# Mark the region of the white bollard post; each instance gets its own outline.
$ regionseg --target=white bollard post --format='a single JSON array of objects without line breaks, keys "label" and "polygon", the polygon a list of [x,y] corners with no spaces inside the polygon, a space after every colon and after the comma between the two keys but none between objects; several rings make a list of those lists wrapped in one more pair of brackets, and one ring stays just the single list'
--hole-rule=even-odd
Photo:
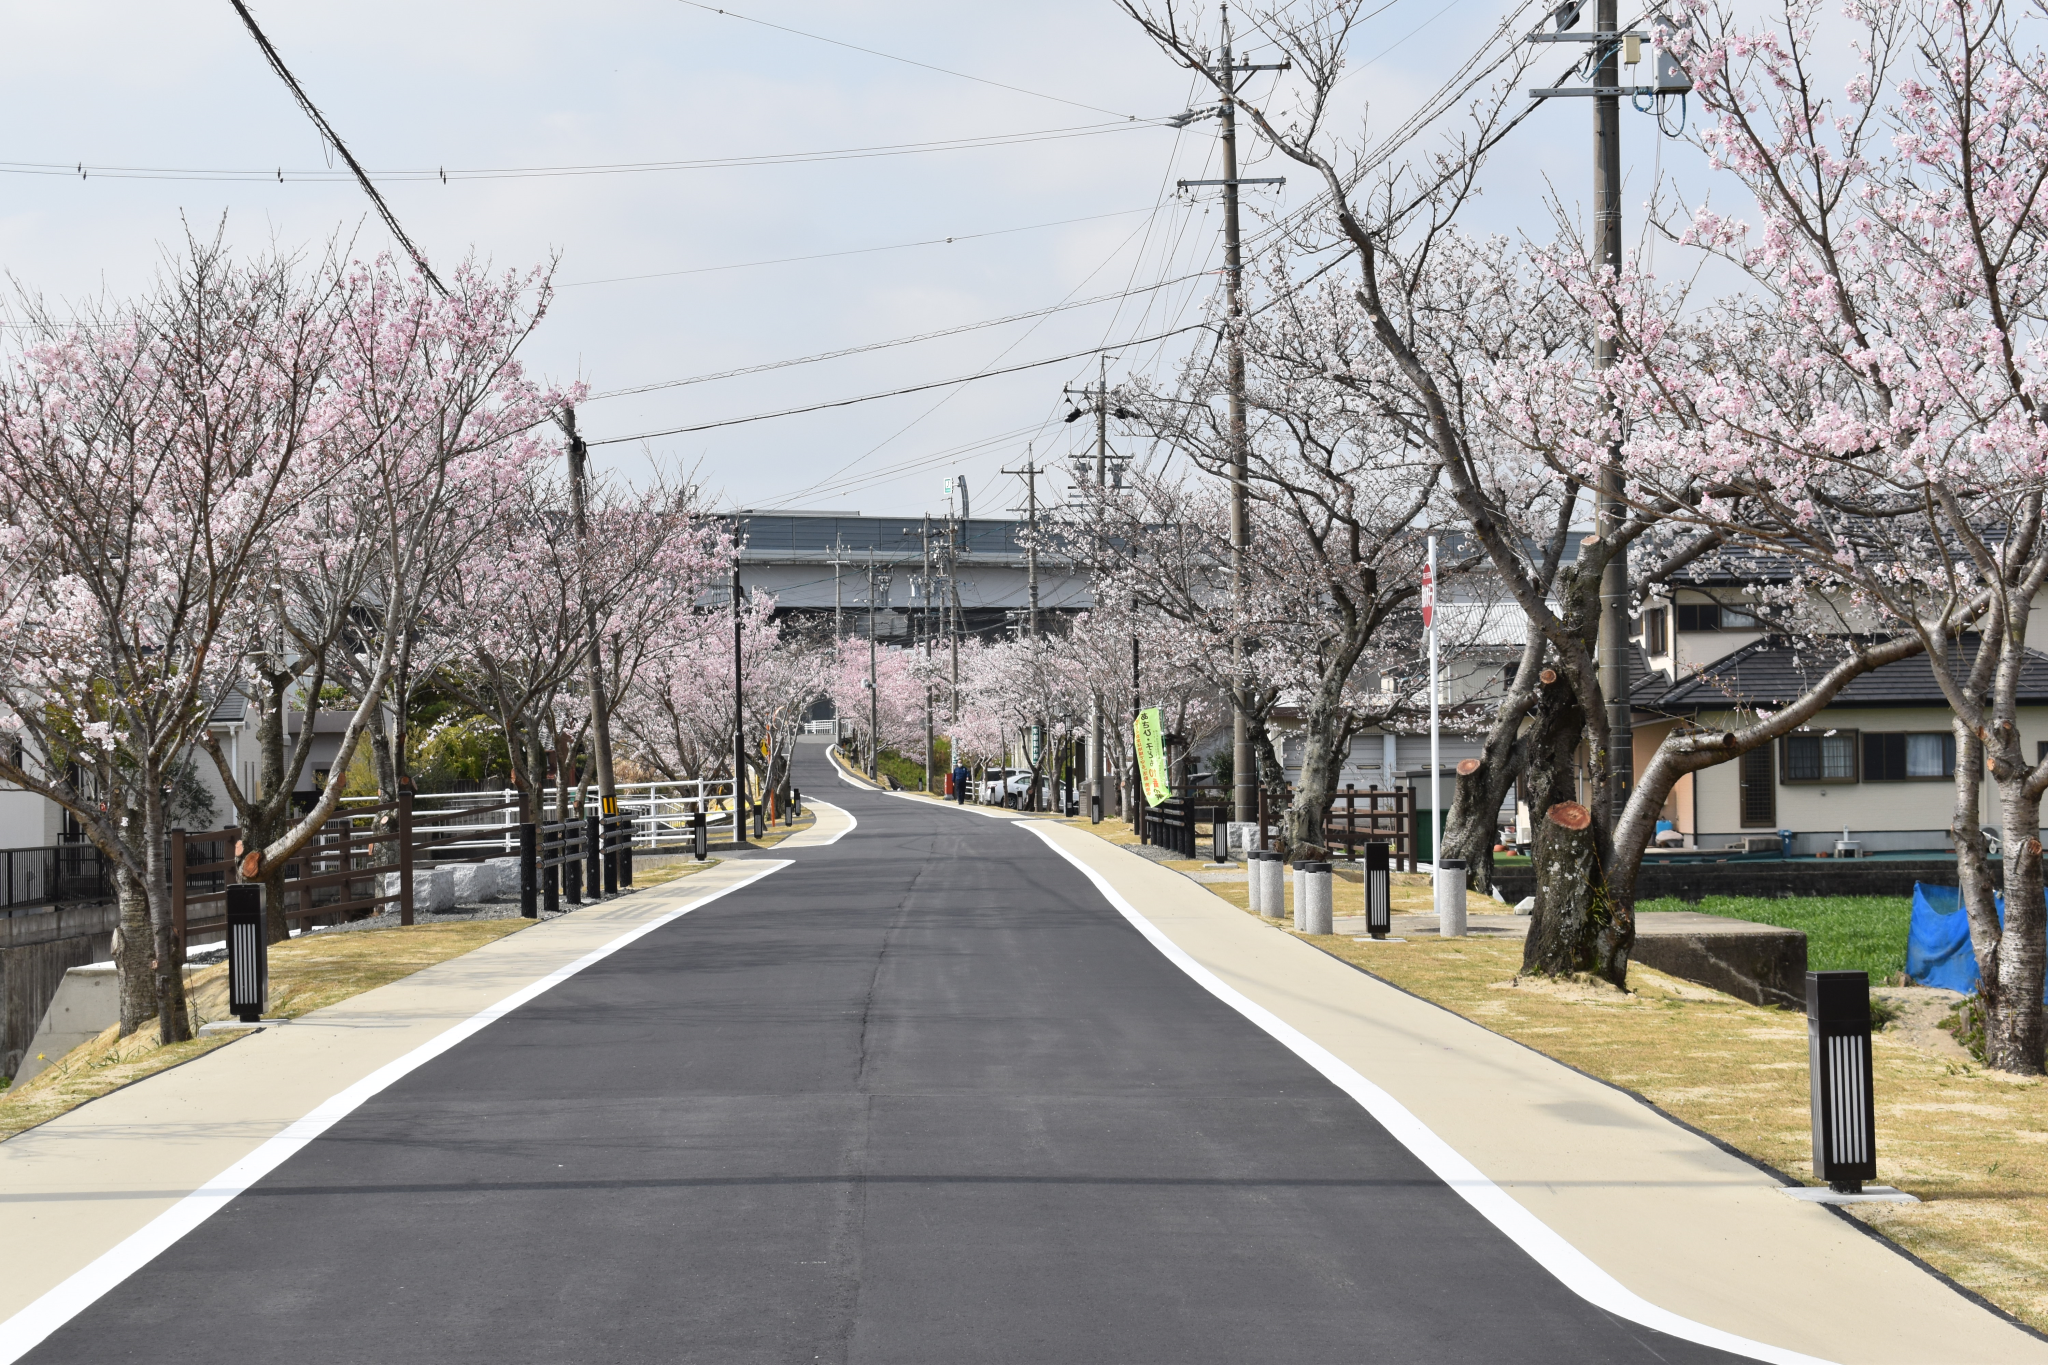
[{"label": "white bollard post", "polygon": [[1267,918],[1284,919],[1286,911],[1285,896],[1285,864],[1280,853],[1268,850],[1260,866],[1264,877],[1263,912]]},{"label": "white bollard post", "polygon": [[1302,917],[1301,931],[1313,935],[1328,935],[1333,933],[1333,870],[1329,862],[1315,862],[1306,865],[1304,881],[1306,893],[1306,909]]},{"label": "white bollard post", "polygon": [[1434,900],[1439,919],[1439,933],[1441,937],[1462,937],[1467,935],[1467,916],[1465,906],[1466,882],[1466,862],[1461,859],[1445,859],[1438,862],[1434,883]]},{"label": "white bollard post", "polygon": [[1254,914],[1265,915],[1264,900],[1265,885],[1263,872],[1264,852],[1257,850],[1249,850],[1246,855],[1246,868],[1249,908]]}]

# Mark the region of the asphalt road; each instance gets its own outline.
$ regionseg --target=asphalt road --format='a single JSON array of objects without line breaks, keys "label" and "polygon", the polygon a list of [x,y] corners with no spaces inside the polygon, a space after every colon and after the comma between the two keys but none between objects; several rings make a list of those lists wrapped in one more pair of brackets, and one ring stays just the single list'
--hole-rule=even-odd
[{"label": "asphalt road", "polygon": [[1733,1358],[1617,1319],[1579,1300],[1437,1180],[1350,1099],[1168,962],[1037,838],[1003,822],[857,790],[827,773],[821,750],[807,748],[801,784],[858,816],[856,832],[608,957],[409,1075],[367,1103],[46,1341],[30,1361],[104,1362],[945,1362],[1692,1362]]}]

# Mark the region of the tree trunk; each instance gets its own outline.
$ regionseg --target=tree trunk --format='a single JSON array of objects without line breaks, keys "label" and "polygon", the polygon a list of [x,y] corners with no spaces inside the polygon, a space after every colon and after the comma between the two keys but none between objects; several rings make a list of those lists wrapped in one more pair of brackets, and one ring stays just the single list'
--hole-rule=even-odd
[{"label": "tree trunk", "polygon": [[130,872],[125,862],[115,862],[115,881],[119,918],[113,945],[119,988],[119,1036],[126,1037],[157,1015],[157,991],[152,964],[154,936],[149,901],[143,881]]},{"label": "tree trunk", "polygon": [[1607,876],[1606,836],[1592,812],[1577,800],[1575,763],[1586,716],[1568,682],[1557,679],[1542,684],[1536,707],[1529,763],[1524,772],[1524,789],[1535,823],[1536,903],[1525,944],[1523,972],[1553,977],[1590,973],[1623,987],[1633,938],[1633,912],[1613,898]]},{"label": "tree trunk", "polygon": [[1292,862],[1319,861],[1329,858],[1326,824],[1328,812],[1342,758],[1341,746],[1348,744],[1350,728],[1341,710],[1312,703],[1304,717],[1303,750],[1300,782],[1284,816],[1285,838]]},{"label": "tree trunk", "polygon": [[1507,696],[1503,699],[1492,722],[1473,771],[1466,773],[1462,763],[1443,837],[1443,857],[1466,860],[1468,889],[1492,892],[1493,848],[1498,839],[1498,813],[1511,786],[1528,761],[1528,746],[1521,738],[1523,723],[1535,699],[1537,682],[1545,651],[1543,637],[1532,628]]},{"label": "tree trunk", "polygon": [[1444,832],[1442,855],[1447,859],[1464,859],[1467,867],[1467,885],[1470,890],[1491,893],[1494,850],[1498,837],[1498,813],[1519,769],[1526,763],[1527,745],[1517,743],[1513,730],[1502,727],[1488,737],[1483,755],[1468,774],[1462,762]]},{"label": "tree trunk", "polygon": [[2005,917],[1997,947],[1995,969],[1983,974],[1986,1061],[1993,1069],[2023,1075],[2043,1074],[2044,1042],[2042,998],[2044,967],[2048,967],[2048,904],[2044,904],[2039,798],[2029,798],[2024,791],[2026,769],[2021,769],[2018,776],[2001,781]]},{"label": "tree trunk", "polygon": [[144,791],[143,831],[145,842],[146,888],[151,919],[156,1006],[161,1041],[165,1044],[187,1041],[193,1036],[185,992],[182,948],[176,940],[165,855],[167,831],[159,782],[154,789]]}]

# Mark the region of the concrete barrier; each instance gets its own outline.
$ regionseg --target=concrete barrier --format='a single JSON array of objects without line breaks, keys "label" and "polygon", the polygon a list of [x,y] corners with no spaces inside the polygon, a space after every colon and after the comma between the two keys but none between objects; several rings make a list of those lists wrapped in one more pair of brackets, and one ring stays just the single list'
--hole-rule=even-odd
[{"label": "concrete barrier", "polygon": [[1639,914],[1632,961],[1720,991],[1752,1004],[1804,1010],[1808,944],[1804,932],[1689,912]]},{"label": "concrete barrier", "polygon": [[451,870],[453,877],[453,896],[456,904],[472,904],[491,901],[498,898],[501,879],[500,869],[487,862],[483,863],[453,865]]},{"label": "concrete barrier", "polygon": [[[446,912],[456,906],[456,879],[454,866],[416,868],[413,874],[414,910],[416,914]],[[383,873],[380,895],[394,896],[399,893],[399,874],[395,872]],[[397,906],[387,907],[387,912],[395,911]]]},{"label": "concrete barrier", "polygon": [[114,963],[106,962],[74,967],[66,971],[36,1032],[25,1049],[14,1083],[27,1081],[74,1048],[93,1039],[120,1019],[118,974]]}]

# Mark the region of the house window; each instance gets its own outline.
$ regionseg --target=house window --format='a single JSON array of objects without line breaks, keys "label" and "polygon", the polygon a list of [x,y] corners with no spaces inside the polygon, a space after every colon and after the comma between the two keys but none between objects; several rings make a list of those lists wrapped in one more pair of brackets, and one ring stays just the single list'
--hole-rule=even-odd
[{"label": "house window", "polygon": [[1794,734],[1784,739],[1784,783],[1852,783],[1857,781],[1857,731],[1838,731],[1831,734]]},{"label": "house window", "polygon": [[1682,603],[1675,606],[1677,629],[1682,632],[1691,631],[1749,630],[1757,628],[1755,617],[1749,612],[1712,603]]},{"label": "house window", "polygon": [[1742,755],[1740,761],[1740,805],[1741,823],[1744,828],[1776,828],[1775,789],[1772,780],[1771,745],[1765,744]]},{"label": "house window", "polygon": [[1953,733],[1928,732],[1924,733],[1865,733],[1862,738],[1862,780],[1868,782],[1953,778],[1955,765],[1955,744]]},{"label": "house window", "polygon": [[1652,655],[1666,654],[1668,648],[1667,617],[1664,608],[1646,610],[1643,615],[1643,635],[1645,652]]}]

